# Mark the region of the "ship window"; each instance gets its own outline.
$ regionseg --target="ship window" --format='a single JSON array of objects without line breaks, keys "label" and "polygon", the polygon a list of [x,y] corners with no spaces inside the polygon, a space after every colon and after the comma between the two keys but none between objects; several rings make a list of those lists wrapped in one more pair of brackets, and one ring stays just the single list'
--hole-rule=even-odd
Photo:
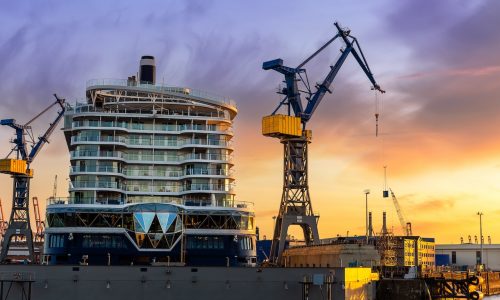
[{"label": "ship window", "polygon": [[456,264],[456,251],[452,251],[452,264]]},{"label": "ship window", "polygon": [[200,237],[202,236],[192,236],[187,238],[187,248],[190,249],[224,249],[223,237],[206,236]]},{"label": "ship window", "polygon": [[49,247],[54,248],[60,248],[64,247],[64,235],[58,234],[51,234],[50,236],[49,243]]}]

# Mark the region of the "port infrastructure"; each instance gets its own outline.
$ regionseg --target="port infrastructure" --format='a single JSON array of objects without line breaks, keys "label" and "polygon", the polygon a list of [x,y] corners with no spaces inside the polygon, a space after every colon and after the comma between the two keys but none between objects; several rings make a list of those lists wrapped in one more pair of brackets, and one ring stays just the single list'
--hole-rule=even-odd
[{"label": "port infrastructure", "polygon": [[[271,60],[263,63],[263,69],[276,71],[284,75],[286,87],[281,88],[278,93],[284,96],[272,114],[263,118],[262,127],[263,136],[278,138],[284,146],[284,165],[283,176],[284,180],[282,197],[278,215],[276,219],[269,260],[271,264],[282,265],[282,256],[289,225],[297,225],[302,228],[306,245],[313,245],[319,243],[319,236],[317,226],[319,217],[313,213],[308,184],[308,145],[311,141],[312,133],[306,126],[327,92],[332,93],[330,86],[349,55],[353,56],[372,84],[372,89],[381,93],[385,92],[376,82],[357,40],[351,33],[349,29],[341,28],[338,22],[334,22],[338,33],[295,68],[284,66],[282,59]],[[337,39],[341,40],[344,44],[339,57],[322,82],[311,87],[304,66]],[[277,114],[281,107],[286,108],[286,114]],[[305,103],[301,97],[301,93],[305,94]]]},{"label": "port infrastructure", "polygon": [[[15,138],[10,142],[15,145],[5,159],[0,159],[0,173],[8,174],[12,176],[13,180],[13,201],[11,213],[8,226],[3,237],[2,247],[0,254],[0,262],[6,262],[11,242],[14,237],[19,238],[25,238],[28,249],[28,258],[32,263],[34,259],[33,234],[31,228],[29,214],[29,193],[30,181],[33,176],[33,171],[30,167],[37,155],[46,143],[65,112],[65,99],[60,98],[54,94],[56,100],[49,106],[24,125],[16,123],[16,119],[4,119],[0,121],[0,125],[9,126],[15,130]],[[56,118],[42,136],[40,136],[36,142],[33,134],[31,124],[33,122],[50,109],[58,104],[61,108]],[[28,144],[31,144],[31,149],[28,151]],[[9,157],[13,154],[13,159]]]}]

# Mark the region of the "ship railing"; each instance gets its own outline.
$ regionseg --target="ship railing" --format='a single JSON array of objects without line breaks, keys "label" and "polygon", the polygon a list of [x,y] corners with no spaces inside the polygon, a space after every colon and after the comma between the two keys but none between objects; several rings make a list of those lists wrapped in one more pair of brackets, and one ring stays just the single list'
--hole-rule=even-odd
[{"label": "ship railing", "polygon": [[195,183],[197,184],[192,183],[185,186],[184,185],[183,191],[215,191],[232,192],[234,189],[234,184],[220,184],[200,183]]},{"label": "ship railing", "polygon": [[70,166],[70,172],[73,173],[85,172],[86,173],[119,173],[128,176],[155,177],[166,177],[177,178],[182,176],[201,175],[228,176],[232,175],[235,171],[231,169],[230,170],[213,168],[190,168],[183,170],[174,171],[162,170],[154,169],[156,170],[144,169],[127,169],[120,171],[119,168],[111,166]]},{"label": "ship railing", "polygon": [[[190,184],[185,186],[175,185],[169,185],[154,183],[153,185],[141,184],[130,184],[124,185],[125,191],[134,192],[172,193],[191,191],[213,191],[232,192],[234,189],[234,184],[211,184],[207,183],[195,184]],[[77,186],[74,184],[75,188]]]},{"label": "ship railing", "polygon": [[120,173],[118,168],[117,167],[107,166],[71,166],[69,171],[73,173],[80,172],[99,173]]},{"label": "ship railing", "polygon": [[176,155],[146,154],[140,154],[124,153],[120,151],[106,151],[84,150],[76,150],[71,152],[71,158],[86,157],[116,158],[121,158],[132,161],[148,161],[171,162],[181,162],[189,160],[200,160],[221,161],[225,161],[230,162],[234,159],[232,155],[218,154],[209,154],[203,153],[193,154],[193,153],[175,156]]},{"label": "ship railing", "polygon": [[71,107],[67,108],[67,113],[75,113],[79,114],[88,113],[104,113],[116,115],[123,114],[134,114],[155,115],[178,116],[194,117],[209,118],[219,120],[226,120],[230,122],[231,118],[227,111],[211,112],[203,113],[198,111],[182,110],[170,110],[166,109],[158,111],[154,110],[153,112],[152,108],[146,109],[126,109],[121,107],[115,108],[117,107],[101,108],[95,107],[90,104],[77,102],[75,107]]},{"label": "ship railing", "polygon": [[213,146],[232,147],[232,141],[219,140],[213,139],[189,139],[169,140],[163,139],[143,138],[128,138],[121,136],[102,136],[98,135],[84,136],[77,135],[71,137],[71,142],[109,142],[122,143],[128,145],[140,145],[149,146],[153,145],[158,146],[167,146],[178,147],[192,145],[204,145]]},{"label": "ship railing", "polygon": [[97,135],[89,136],[82,136],[76,135],[78,136],[72,136],[71,139],[72,142],[112,142],[123,143],[127,143],[127,139],[125,137],[117,136],[101,136]]},{"label": "ship railing", "polygon": [[225,127],[214,125],[186,124],[143,124],[131,123],[116,121],[81,120],[80,120],[78,121],[72,121],[72,127],[75,128],[87,127],[96,128],[109,128],[126,129],[146,131],[171,132],[194,131],[199,131],[218,132],[222,134],[227,134],[231,135],[234,133],[232,127]]},{"label": "ship railing", "polygon": [[176,87],[168,86],[157,84],[147,84],[141,83],[134,81],[129,81],[125,79],[92,79],[87,81],[86,85],[87,89],[98,86],[120,86],[125,87],[129,86],[138,87],[149,90],[157,92],[166,92],[184,95],[188,95],[196,97],[215,101],[219,102],[235,107],[236,103],[230,98],[205,91],[201,90],[183,87]]},{"label": "ship railing", "polygon": [[196,154],[190,153],[192,154],[186,154],[181,156],[183,161],[184,160],[208,160],[227,161],[232,161],[233,157],[232,155],[216,154],[212,154],[200,153]]},{"label": "ship railing", "polygon": [[148,185],[147,185],[128,184],[124,187],[125,191],[132,192],[140,192],[145,193],[143,192],[160,193],[177,193],[182,191],[182,187],[178,185],[152,185],[154,186]]},{"label": "ship railing", "polygon": [[[206,199],[184,198],[177,201],[165,202],[166,203],[175,203],[184,205],[189,206],[212,206],[227,207],[238,208],[253,209],[254,203],[249,201],[229,200],[214,200],[214,201]],[[93,203],[100,204],[124,204],[124,201],[120,199],[104,197],[105,198],[97,197],[99,198],[91,197],[51,197],[46,200],[47,205],[54,205],[77,204],[89,204]]]},{"label": "ship railing", "polygon": [[233,169],[229,170],[212,168],[189,168],[184,171],[184,175],[188,176],[191,175],[208,175],[225,176],[229,176],[233,174]]},{"label": "ship railing", "polygon": [[103,188],[118,189],[122,188],[120,184],[116,182],[98,181],[73,181],[72,184],[73,188]]},{"label": "ship railing", "polygon": [[255,203],[247,201],[227,200],[214,200],[212,203],[212,200],[206,199],[194,199],[186,198],[182,200],[181,204],[185,205],[186,206],[210,206],[227,207],[238,208],[253,209]]},{"label": "ship railing", "polygon": [[69,204],[70,202],[69,203],[70,198],[66,197],[49,197],[46,202],[48,204],[46,205],[64,204]]},{"label": "ship railing", "polygon": [[105,198],[97,197],[99,198],[91,197],[59,197],[53,198],[55,197],[51,197],[46,200],[47,205],[76,204],[122,204],[124,203],[122,199],[103,197]]},{"label": "ship railing", "polygon": [[138,169],[128,169],[123,171],[123,174],[127,176],[154,177],[162,177],[177,178],[182,176],[183,172],[181,171],[174,171],[156,170],[142,169],[144,170]]},{"label": "ship railing", "polygon": [[71,158],[80,157],[110,157],[123,158],[123,153],[119,151],[105,151],[85,150],[74,150],[76,151],[71,151]]}]

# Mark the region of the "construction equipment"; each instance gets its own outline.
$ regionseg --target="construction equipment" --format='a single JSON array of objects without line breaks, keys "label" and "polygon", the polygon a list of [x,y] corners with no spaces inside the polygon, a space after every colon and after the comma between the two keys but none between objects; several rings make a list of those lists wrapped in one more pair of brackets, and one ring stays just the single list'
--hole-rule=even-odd
[{"label": "construction equipment", "polygon": [[37,197],[33,197],[32,199],[34,211],[36,230],[35,236],[34,243],[37,244],[43,243],[44,239],[44,236],[45,222],[41,220],[41,216],[40,211],[38,199]]},{"label": "construction equipment", "polygon": [[385,267],[392,267],[397,265],[396,256],[396,250],[395,252],[396,245],[394,237],[393,232],[387,229],[387,224],[386,213],[384,210],[383,215],[383,223],[382,228],[377,241],[376,245],[381,257],[381,265]]},{"label": "construction equipment", "polygon": [[[263,124],[262,132],[264,136],[279,138],[284,147],[284,171],[283,175],[284,181],[282,198],[278,215],[276,219],[270,256],[270,262],[281,266],[282,255],[289,225],[297,225],[302,228],[306,245],[311,245],[319,242],[319,236],[317,228],[318,216],[313,213],[308,184],[308,145],[311,141],[311,131],[306,129],[306,124],[311,118],[326,93],[331,92],[330,86],[349,54],[352,54],[372,84],[372,89],[379,92],[385,93],[376,82],[362,52],[357,39],[350,35],[350,30],[344,29],[336,22],[337,34],[309,57],[295,68],[284,66],[282,59],[271,60],[263,63],[263,70],[274,70],[284,75],[286,87],[282,88],[278,93],[285,96],[271,115],[263,118]],[[306,71],[303,67],[337,38],[343,40],[344,46],[338,59],[322,82],[317,84],[313,93]],[[286,107],[286,114],[276,114],[281,107]],[[304,106],[301,97],[301,92],[306,94],[306,103]]]},{"label": "construction equipment", "polygon": [[5,219],[3,209],[2,200],[0,197],[0,240],[2,239],[5,233],[6,229],[8,225],[8,223]]},{"label": "construction equipment", "polygon": [[[60,98],[54,94],[56,101],[41,112],[24,125],[19,124],[13,119],[5,119],[0,121],[0,125],[9,126],[15,130],[15,137],[11,142],[15,145],[5,159],[0,160],[0,173],[8,174],[12,176],[14,182],[13,195],[13,202],[10,220],[3,239],[0,257],[0,262],[5,262],[7,258],[12,238],[17,237],[25,238],[28,251],[28,258],[32,263],[34,260],[33,235],[31,228],[29,214],[29,191],[30,181],[33,176],[33,171],[30,167],[37,155],[46,143],[65,112],[65,100]],[[46,132],[35,141],[30,124],[37,119],[55,105],[59,105],[61,108],[55,120],[50,125]],[[29,142],[32,146],[29,153],[27,147]],[[9,156],[14,152],[15,158],[10,159]]]},{"label": "construction equipment", "polygon": [[401,227],[402,227],[403,233],[407,236],[412,236],[412,229],[411,222],[407,222],[404,216],[398,201],[393,191],[389,188],[393,202],[397,212]]}]

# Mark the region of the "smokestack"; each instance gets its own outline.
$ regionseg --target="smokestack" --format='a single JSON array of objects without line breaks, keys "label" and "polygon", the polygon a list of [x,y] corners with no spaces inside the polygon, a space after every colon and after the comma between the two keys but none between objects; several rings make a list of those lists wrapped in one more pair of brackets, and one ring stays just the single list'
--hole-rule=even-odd
[{"label": "smokestack", "polygon": [[383,221],[382,230],[382,234],[387,234],[388,232],[387,233],[386,218],[386,213],[384,210],[383,215]]},{"label": "smokestack", "polygon": [[372,212],[369,212],[369,224],[368,231],[369,237],[372,237],[373,235],[373,231],[372,216]]},{"label": "smokestack", "polygon": [[154,56],[153,56],[146,55],[141,57],[140,64],[139,76],[139,80],[141,84],[153,84],[153,86],[156,82],[156,72],[155,61]]}]

